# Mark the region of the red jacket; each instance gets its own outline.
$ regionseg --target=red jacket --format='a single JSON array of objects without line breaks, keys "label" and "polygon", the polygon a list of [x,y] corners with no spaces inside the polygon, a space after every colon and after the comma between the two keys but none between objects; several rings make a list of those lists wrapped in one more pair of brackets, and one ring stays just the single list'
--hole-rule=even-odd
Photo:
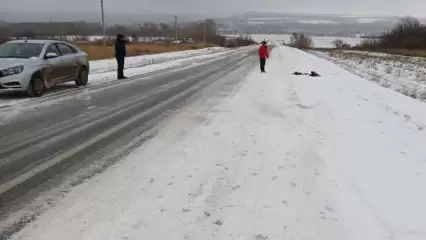
[{"label": "red jacket", "polygon": [[267,46],[265,45],[261,45],[259,48],[258,52],[259,58],[267,58],[269,57],[268,52]]}]

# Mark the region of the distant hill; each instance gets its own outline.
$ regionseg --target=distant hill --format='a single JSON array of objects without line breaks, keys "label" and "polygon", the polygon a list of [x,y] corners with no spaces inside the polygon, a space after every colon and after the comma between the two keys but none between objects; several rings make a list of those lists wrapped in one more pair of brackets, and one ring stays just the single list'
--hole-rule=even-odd
[{"label": "distant hill", "polygon": [[[228,34],[281,34],[299,32],[315,35],[350,36],[362,34],[365,35],[376,35],[392,27],[398,22],[399,18],[394,16],[349,16],[334,14],[298,14],[282,13],[260,12],[249,12],[226,17],[219,17],[213,18],[216,22],[220,32]],[[96,23],[101,23],[101,16],[100,12],[85,11],[74,12],[70,11],[25,12],[12,12],[0,12],[0,22],[43,22],[53,21],[58,22],[82,21]],[[139,24],[145,22],[158,22],[173,23],[173,14],[165,13],[142,12],[138,14],[134,13],[107,13],[105,15],[107,25],[124,25]],[[192,14],[179,14],[179,22],[181,23],[200,20],[213,17],[211,16]],[[422,22],[426,23],[426,19],[421,19]]]},{"label": "distant hill", "polygon": [[[299,14],[277,13],[253,12],[247,12],[247,13],[235,15],[227,18],[219,18],[215,19],[222,32],[230,34],[239,34],[256,33],[265,34],[272,33],[276,34],[283,33],[302,32],[314,35],[325,35],[348,36],[363,34],[368,35],[376,35],[394,26],[398,21],[400,17],[388,16],[349,16],[333,14]],[[426,23],[425,18],[420,20]]]}]

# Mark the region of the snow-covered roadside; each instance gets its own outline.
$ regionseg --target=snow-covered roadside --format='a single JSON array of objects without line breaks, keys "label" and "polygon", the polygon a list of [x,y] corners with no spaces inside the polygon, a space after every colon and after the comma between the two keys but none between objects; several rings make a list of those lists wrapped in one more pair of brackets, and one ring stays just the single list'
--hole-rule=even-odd
[{"label": "snow-covered roadside", "polygon": [[333,62],[346,69],[364,78],[377,83],[383,87],[390,88],[398,92],[416,99],[422,100],[426,100],[426,58],[416,57],[411,57],[388,54],[367,52],[345,51],[334,51],[330,52],[310,51],[310,53]]},{"label": "snow-covered roadside", "polygon": [[[216,47],[202,50],[195,50],[178,52],[161,54],[146,55],[135,57],[126,58],[125,68],[124,72],[127,77],[130,77],[178,66],[188,66],[203,60],[212,59],[248,49],[253,47],[244,47],[236,49],[229,49]],[[117,79],[116,68],[116,61],[109,59],[105,60],[95,61],[91,62],[91,73],[89,76],[89,85],[95,85],[111,81]]]},{"label": "snow-covered roadside", "polygon": [[[273,49],[266,73],[261,75],[256,68],[233,94],[217,102],[195,103],[184,109],[153,138],[126,159],[100,175],[77,187],[65,198],[12,239],[83,239],[221,239],[264,239],[369,240],[415,240],[425,239],[426,192],[423,187],[426,177],[425,149],[422,144],[426,134],[420,126],[426,126],[426,106],[422,103],[366,81],[326,61],[300,51],[284,47]],[[317,78],[290,75],[295,70],[304,71],[317,70],[323,77]]]},{"label": "snow-covered roadside", "polygon": [[[173,52],[157,54],[143,55],[137,56],[127,57],[125,63],[125,68],[136,68],[151,64],[163,63],[163,62],[185,58],[209,54],[231,50],[226,48],[220,47],[211,47],[209,48],[200,49],[196,50],[192,50]],[[98,60],[90,62],[91,69],[90,74],[101,73],[115,71],[117,67],[116,59],[107,59],[105,60]]]}]

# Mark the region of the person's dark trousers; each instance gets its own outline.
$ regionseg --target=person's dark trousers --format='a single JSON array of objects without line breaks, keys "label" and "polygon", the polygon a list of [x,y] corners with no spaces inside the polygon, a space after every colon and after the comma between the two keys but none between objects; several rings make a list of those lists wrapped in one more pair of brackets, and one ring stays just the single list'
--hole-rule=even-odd
[{"label": "person's dark trousers", "polygon": [[260,66],[261,72],[265,72],[265,68],[266,60],[265,58],[260,58]]},{"label": "person's dark trousers", "polygon": [[124,60],[126,59],[122,58],[116,58],[117,62],[117,78],[120,79],[126,78],[124,76]]}]

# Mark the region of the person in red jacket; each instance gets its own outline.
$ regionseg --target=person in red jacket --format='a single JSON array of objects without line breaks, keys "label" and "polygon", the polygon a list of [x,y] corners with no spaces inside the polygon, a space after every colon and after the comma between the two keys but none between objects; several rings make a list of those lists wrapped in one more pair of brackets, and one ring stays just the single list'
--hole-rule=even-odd
[{"label": "person in red jacket", "polygon": [[269,56],[267,47],[266,42],[267,41],[263,41],[261,46],[259,48],[258,53],[260,61],[260,68],[262,73],[266,72],[265,69],[266,60]]}]

